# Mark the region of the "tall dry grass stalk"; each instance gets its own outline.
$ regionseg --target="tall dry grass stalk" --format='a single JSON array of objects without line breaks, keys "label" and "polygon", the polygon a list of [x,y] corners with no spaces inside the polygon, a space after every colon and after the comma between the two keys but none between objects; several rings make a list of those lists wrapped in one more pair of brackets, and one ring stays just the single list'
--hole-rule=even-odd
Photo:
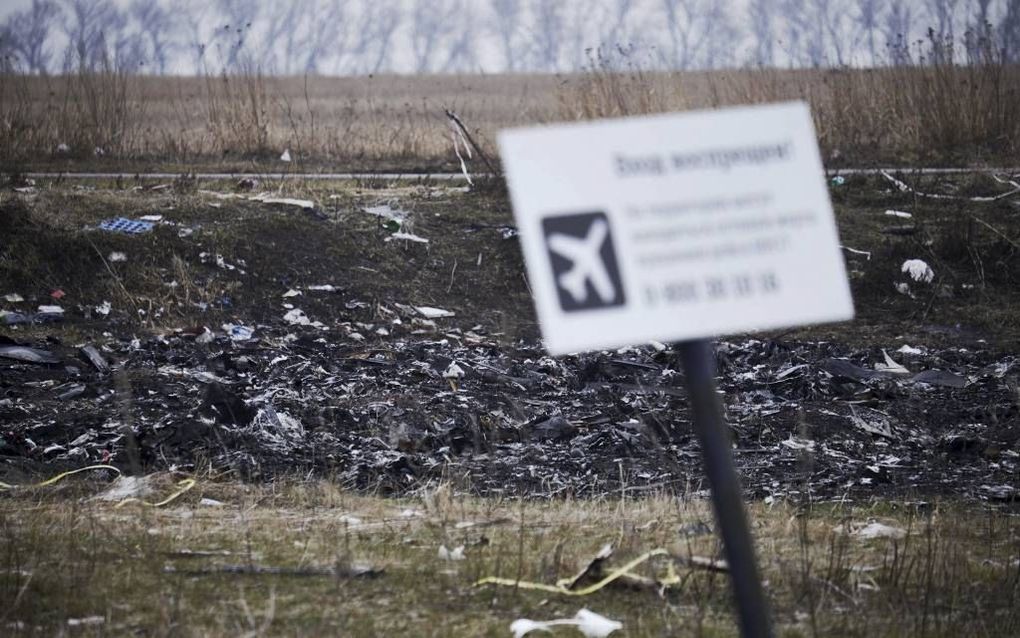
[{"label": "tall dry grass stalk", "polygon": [[1020,147],[1020,66],[1006,63],[990,44],[978,49],[971,64],[955,63],[951,44],[931,38],[928,55],[898,66],[874,69],[787,70],[765,69],[682,73],[642,71],[624,56],[616,57],[600,53],[593,57],[588,72],[567,82],[560,98],[560,116],[569,120],[666,112],[791,100],[806,100],[811,104],[820,143],[828,161],[909,163],[914,162],[973,163],[977,161],[1016,162]]},{"label": "tall dry grass stalk", "polygon": [[[56,77],[33,77],[18,73],[0,74],[0,153],[8,160],[34,155],[51,155],[58,152],[80,157],[111,154],[121,155],[132,150],[137,142],[140,129],[144,122],[147,102],[140,89],[138,76],[104,58],[96,69],[80,68],[76,71]],[[57,151],[59,145],[65,145],[68,150]]]},{"label": "tall dry grass stalk", "polygon": [[[444,109],[455,110],[485,147],[499,129],[513,126],[790,100],[806,100],[811,104],[822,149],[828,163],[942,164],[1017,163],[1020,147],[1020,67],[1004,63],[989,45],[970,56],[971,64],[956,63],[948,45],[931,40],[927,57],[903,55],[904,65],[877,69],[788,70],[758,69],[682,73],[645,71],[625,54],[594,53],[587,72],[562,77],[529,75],[341,78],[264,76],[256,67],[239,65],[228,73],[191,78],[140,77],[110,66],[53,77],[36,77],[15,73],[0,75],[0,164],[43,164],[66,156],[90,158],[96,148],[117,159],[209,165],[224,162],[274,161],[285,148],[309,164],[344,168],[432,166],[454,160]],[[70,153],[57,153],[59,144],[70,146]]]}]

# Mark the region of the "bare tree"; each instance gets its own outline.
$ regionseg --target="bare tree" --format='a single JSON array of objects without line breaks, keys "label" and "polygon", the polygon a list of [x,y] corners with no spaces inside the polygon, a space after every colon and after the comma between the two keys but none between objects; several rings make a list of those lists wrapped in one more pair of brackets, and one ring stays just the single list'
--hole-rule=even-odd
[{"label": "bare tree", "polygon": [[999,24],[998,34],[1003,60],[1014,63],[1020,63],[1020,3],[1015,0],[1008,0],[1005,14]]},{"label": "bare tree", "polygon": [[435,71],[439,54],[446,39],[455,33],[458,14],[462,9],[462,3],[458,0],[413,0],[410,16],[410,42],[416,73],[425,73]]},{"label": "bare tree", "polygon": [[504,69],[509,72],[515,72],[524,61],[526,57],[525,45],[522,41],[524,16],[524,6],[522,0],[489,0],[491,15],[487,27],[497,37],[499,49],[503,59]]},{"label": "bare tree", "polygon": [[815,9],[822,24],[825,36],[825,58],[839,66],[845,66],[849,61],[849,55],[855,44],[855,33],[853,21],[847,6],[847,0],[815,0]]},{"label": "bare tree", "polygon": [[188,0],[181,8],[179,15],[181,16],[180,45],[188,54],[192,70],[196,73],[202,73],[206,71],[206,57],[209,41],[215,28],[210,29],[210,14],[215,9],[205,0]]},{"label": "bare tree", "polygon": [[594,22],[603,26],[599,34],[599,46],[626,48],[632,44],[629,29],[629,23],[635,4],[635,0],[605,0],[595,6],[601,11],[602,16]]},{"label": "bare tree", "polygon": [[103,31],[112,24],[117,27],[119,10],[110,0],[64,0],[65,5],[63,29],[68,41],[64,65],[66,70],[75,67],[93,69],[107,57],[106,45],[107,41]]},{"label": "bare tree", "polygon": [[[246,55],[251,55],[247,45],[252,32],[252,26],[259,21],[263,5],[257,0],[217,0],[216,7],[223,21],[222,25],[213,32],[213,43],[219,53],[222,64],[227,68],[234,68],[241,62]],[[257,59],[253,61],[261,65],[264,60]]]},{"label": "bare tree", "polygon": [[178,13],[167,10],[158,2],[151,0],[134,0],[130,6],[129,12],[137,27],[140,36],[146,43],[151,59],[153,72],[165,74],[168,66],[169,56],[179,47],[178,38],[181,34],[180,30],[181,24]]},{"label": "bare tree", "polygon": [[775,10],[777,4],[776,0],[750,0],[748,7],[749,18],[752,41],[752,61],[759,66],[771,66],[775,59],[775,35],[774,28]]},{"label": "bare tree", "polygon": [[820,67],[826,62],[826,29],[823,11],[815,4],[814,0],[782,0],[781,10],[784,15],[782,45],[792,64]]},{"label": "bare tree", "polygon": [[910,38],[913,16],[910,0],[890,0],[889,7],[883,28],[889,53],[889,60],[891,64],[897,66],[911,63],[910,44]]},{"label": "bare tree", "polygon": [[553,72],[561,69],[564,40],[565,15],[562,3],[558,0],[533,0],[532,6],[533,18],[533,67],[540,70]]},{"label": "bare tree", "polygon": [[355,30],[356,35],[349,58],[352,62],[348,68],[354,73],[378,73],[387,67],[390,62],[394,34],[400,25],[402,13],[394,3],[388,0],[365,0],[361,8]]},{"label": "bare tree", "polygon": [[351,23],[348,13],[348,4],[343,0],[322,0],[319,12],[308,15],[312,23],[307,40],[303,72],[309,74],[317,74],[321,72],[320,64],[331,57],[340,58],[348,52],[351,39],[350,29]]},{"label": "bare tree", "polygon": [[727,2],[710,0],[661,0],[669,42],[669,53],[661,55],[667,67],[675,69],[710,68],[719,64],[723,56],[732,56],[735,32],[730,24]]},{"label": "bare tree", "polygon": [[55,22],[60,16],[60,7],[51,0],[33,0],[30,7],[9,17],[3,31],[5,35],[4,39],[10,55],[19,58],[26,70],[32,73],[45,74],[49,69],[52,53],[49,47],[49,36]]},{"label": "bare tree", "polygon": [[991,22],[990,10],[991,0],[974,0],[973,13],[967,17],[967,26],[964,37],[967,60],[969,64],[976,64],[987,62],[990,56],[995,54],[994,34]]},{"label": "bare tree", "polygon": [[469,3],[465,3],[457,13],[455,18],[450,40],[446,48],[445,60],[440,67],[440,71],[445,73],[456,72],[476,72],[478,60],[476,46],[475,19],[474,13]]},{"label": "bare tree", "polygon": [[857,19],[866,44],[869,62],[872,66],[876,65],[878,61],[878,52],[876,46],[876,37],[879,27],[879,17],[884,10],[885,0],[857,0]]}]

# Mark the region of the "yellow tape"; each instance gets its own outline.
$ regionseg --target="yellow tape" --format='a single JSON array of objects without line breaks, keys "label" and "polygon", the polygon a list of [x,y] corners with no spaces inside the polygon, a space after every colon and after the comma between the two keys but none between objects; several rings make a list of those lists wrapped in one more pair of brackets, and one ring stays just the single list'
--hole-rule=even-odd
[{"label": "yellow tape", "polygon": [[80,468],[62,473],[39,483],[23,485],[16,485],[0,482],[0,490],[7,490],[44,487],[54,484],[67,477],[78,473],[95,470],[110,470],[115,472],[119,475],[121,473],[119,469],[109,465],[100,464]]},{"label": "yellow tape", "polygon": [[[574,590],[569,589],[561,584],[551,585],[494,577],[487,577],[475,582],[474,587],[489,584],[515,587],[525,589],[543,591],[570,596],[587,596],[600,590],[610,583],[631,572],[638,566],[655,556],[668,555],[668,550],[660,548],[648,552],[634,559],[628,563],[611,572],[601,580],[587,587]],[[680,580],[673,571],[665,581],[658,581],[664,585],[676,584]]]},{"label": "yellow tape", "polygon": [[122,500],[115,505],[113,509],[118,509],[126,504],[135,502],[152,507],[162,507],[172,502],[182,495],[189,491],[196,485],[197,481],[192,478],[187,478],[182,480],[177,483],[179,489],[171,494],[163,500],[153,503],[132,497]]}]

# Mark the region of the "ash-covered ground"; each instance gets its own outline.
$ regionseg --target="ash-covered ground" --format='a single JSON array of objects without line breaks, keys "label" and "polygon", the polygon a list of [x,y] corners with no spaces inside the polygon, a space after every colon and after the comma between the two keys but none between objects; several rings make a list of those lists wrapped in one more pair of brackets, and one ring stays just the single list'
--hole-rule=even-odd
[{"label": "ash-covered ground", "polygon": [[[21,479],[102,462],[133,470],[174,469],[259,480],[315,474],[359,490],[399,494],[442,479],[481,495],[591,496],[646,490],[698,491],[705,489],[678,356],[664,344],[553,359],[541,350],[505,197],[421,188],[384,192],[365,189],[312,192],[316,208],[177,186],[170,188],[31,189],[0,199],[0,209],[13,231],[2,255],[5,321],[0,334],[0,472]],[[809,494],[818,499],[944,496],[1013,501],[1018,487],[1020,378],[1008,316],[1014,306],[1015,252],[1008,234],[1020,207],[1005,199],[978,211],[987,227],[973,226],[968,253],[955,230],[963,205],[952,199],[914,202],[878,180],[854,179],[834,195],[860,319],[851,325],[723,340],[717,350],[719,381],[744,489],[755,498]],[[921,256],[931,263],[938,277],[902,290],[901,260]],[[156,212],[153,228],[135,235],[99,228],[111,216],[138,217]],[[911,208],[913,231],[885,208]],[[45,305],[61,305],[58,317],[38,310]]]},{"label": "ash-covered ground", "polygon": [[[383,329],[392,335],[366,345],[313,327],[258,326],[251,338],[240,342],[222,332],[111,340],[91,355],[62,344],[46,344],[58,364],[4,363],[3,454],[8,465],[75,467],[99,462],[131,467],[132,446],[146,468],[231,471],[247,479],[306,473],[328,476],[348,487],[401,494],[430,480],[447,479],[482,495],[599,495],[622,488],[702,490],[699,453],[676,355],[652,346],[555,359],[545,356],[536,344],[503,345],[488,335],[461,329],[423,331],[410,313],[391,310],[386,321],[353,323],[358,335]],[[1018,463],[1017,379],[1016,359],[964,348],[894,350],[889,354],[911,372],[875,371],[886,361],[882,349],[852,350],[830,343],[743,339],[718,344],[719,379],[745,490],[756,498],[809,492],[821,499],[874,494],[959,495],[1004,499],[1014,497]]]}]

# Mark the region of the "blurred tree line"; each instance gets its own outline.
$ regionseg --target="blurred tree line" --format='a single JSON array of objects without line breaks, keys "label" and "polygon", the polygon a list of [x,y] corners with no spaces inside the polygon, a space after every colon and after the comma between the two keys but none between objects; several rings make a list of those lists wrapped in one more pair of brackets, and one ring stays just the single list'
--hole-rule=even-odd
[{"label": "blurred tree line", "polygon": [[113,67],[151,74],[203,74],[245,66],[273,74],[350,75],[379,73],[566,72],[581,70],[607,57],[645,69],[711,69],[741,67],[802,67],[877,66],[928,63],[1020,62],[1020,0],[573,0],[145,0],[32,0],[28,8],[9,14],[0,27],[0,71],[45,74]]}]

